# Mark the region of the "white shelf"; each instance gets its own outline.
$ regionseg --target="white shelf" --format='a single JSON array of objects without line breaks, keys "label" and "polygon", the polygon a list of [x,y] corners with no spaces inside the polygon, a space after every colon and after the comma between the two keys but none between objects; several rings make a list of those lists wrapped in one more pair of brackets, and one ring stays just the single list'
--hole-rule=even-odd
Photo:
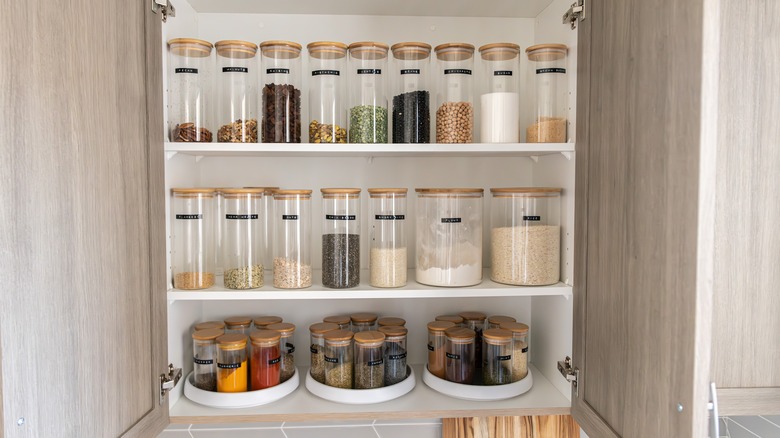
[{"label": "white shelf", "polygon": [[[569,415],[571,402],[547,380],[534,366],[529,366],[534,376],[534,385],[529,392],[509,400],[476,402],[457,399],[436,392],[421,381],[424,365],[412,365],[418,382],[411,392],[397,399],[383,403],[358,405],[348,405],[327,401],[313,395],[302,385],[292,394],[272,404],[251,408],[225,410],[199,405],[183,397],[170,409],[170,422],[182,424],[297,421],[314,420],[442,418],[485,416]],[[302,376],[308,374],[308,367],[298,367]]]},{"label": "white shelf", "polygon": [[313,285],[305,289],[277,289],[272,287],[272,277],[268,274],[263,288],[239,291],[223,288],[221,277],[217,276],[217,284],[209,289],[190,291],[172,289],[168,290],[168,299],[173,301],[180,300],[248,300],[346,299],[430,298],[508,297],[537,296],[571,296],[573,287],[560,282],[554,285],[530,287],[513,286],[496,283],[489,279],[489,269],[484,270],[482,283],[474,286],[453,288],[422,285],[414,281],[416,270],[410,269],[408,273],[408,284],[401,288],[375,288],[368,285],[368,270],[361,271],[361,285],[348,289],[335,289],[325,288],[321,282],[321,270],[315,270],[313,274]]}]

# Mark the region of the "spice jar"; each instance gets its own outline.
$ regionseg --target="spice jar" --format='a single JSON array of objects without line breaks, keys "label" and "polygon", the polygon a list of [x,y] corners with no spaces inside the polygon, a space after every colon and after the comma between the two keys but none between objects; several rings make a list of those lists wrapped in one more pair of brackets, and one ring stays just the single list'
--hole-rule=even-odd
[{"label": "spice jar", "polygon": [[350,316],[346,315],[336,315],[332,316],[324,317],[323,322],[330,323],[334,323],[338,325],[340,330],[351,330],[351,320]]},{"label": "spice jar", "polygon": [[200,389],[208,391],[217,391],[217,369],[216,364],[217,354],[216,339],[224,334],[224,330],[216,328],[195,331],[192,335],[193,345],[193,360],[194,364],[192,385]]},{"label": "spice jar", "polygon": [[455,315],[440,315],[435,317],[435,321],[447,321],[452,322],[457,326],[462,326],[463,324],[463,319],[461,316]]},{"label": "spice jar", "polygon": [[251,385],[251,390],[259,390],[275,386],[281,382],[280,377],[281,358],[280,353],[280,336],[279,332],[268,330],[255,330],[250,333],[250,337],[252,348],[250,364]]},{"label": "spice jar", "polygon": [[349,123],[349,143],[388,143],[388,119],[385,77],[387,65],[388,45],[377,42],[358,42],[349,45],[350,73]]},{"label": "spice jar", "polygon": [[401,327],[405,326],[406,322],[403,318],[395,317],[382,317],[377,319],[377,326],[381,328],[382,327],[398,326]]},{"label": "spice jar", "polygon": [[310,287],[312,283],[311,248],[311,190],[275,190],[274,195],[274,227],[276,231],[274,237],[273,279],[274,287],[284,289],[294,289]]},{"label": "spice jar", "polygon": [[512,377],[513,382],[518,381],[526,377],[528,373],[528,352],[529,348],[528,339],[529,326],[523,323],[511,322],[511,323],[502,323],[501,328],[511,331],[513,340],[512,361],[513,372]]},{"label": "spice jar", "polygon": [[295,364],[294,355],[295,349],[293,335],[294,337],[295,325],[290,323],[277,323],[266,326],[268,330],[272,330],[280,333],[281,337],[280,342],[281,354],[280,381],[284,382],[290,379],[295,373]]},{"label": "spice jar", "polygon": [[567,46],[562,44],[539,44],[526,49],[532,76],[535,83],[535,109],[531,125],[526,128],[526,143],[562,143],[567,141],[567,110],[568,86],[566,72],[566,62]]},{"label": "spice jar", "polygon": [[482,280],[482,205],[483,189],[418,189],[417,210],[417,249],[416,279],[418,283],[435,286],[459,287],[479,284]]},{"label": "spice jar", "polygon": [[352,331],[356,333],[364,331],[376,330],[377,326],[377,322],[378,316],[373,313],[355,313],[351,315],[350,314],[351,326]]},{"label": "spice jar", "polygon": [[473,139],[473,120],[474,116],[473,99],[473,79],[472,75],[474,46],[466,43],[449,43],[436,46],[435,51],[438,62],[439,81],[436,117],[436,143],[471,143]]},{"label": "spice jar", "polygon": [[262,82],[264,86],[261,93],[262,133],[262,143],[301,143],[301,45],[297,43],[288,41],[266,41],[260,44],[263,77]]},{"label": "spice jar", "polygon": [[384,352],[384,361],[385,365],[384,376],[384,386],[390,386],[405,380],[407,376],[407,337],[408,331],[405,327],[399,326],[381,326],[378,331],[385,335]]},{"label": "spice jar", "polygon": [[248,336],[251,330],[252,321],[251,317],[237,316],[235,317],[230,317],[225,319],[224,322],[226,326],[225,333],[243,334]]},{"label": "spice jar", "polygon": [[254,326],[256,330],[267,329],[269,325],[275,324],[282,323],[283,319],[278,316],[261,316],[254,319]]},{"label": "spice jar", "polygon": [[335,330],[326,333],[324,336],[325,340],[325,353],[324,357],[326,374],[325,383],[329,386],[345,389],[352,389],[353,385],[353,351],[352,346],[353,332],[346,330]]},{"label": "spice jar", "polygon": [[224,334],[225,327],[225,323],[222,321],[207,321],[198,323],[193,326],[193,332],[204,330],[213,329],[220,329]]},{"label": "spice jar", "polygon": [[177,142],[212,142],[212,134],[209,117],[209,108],[211,77],[211,56],[212,44],[206,41],[190,38],[177,38],[168,41],[169,57],[168,82],[168,112],[170,141]]},{"label": "spice jar", "polygon": [[355,376],[354,389],[368,389],[379,388],[384,385],[384,347],[385,335],[377,331],[364,331],[354,334],[354,352],[355,368],[354,372]]},{"label": "spice jar", "polygon": [[476,367],[481,368],[483,358],[482,353],[482,334],[485,327],[486,314],[479,312],[462,312],[459,314],[464,320],[463,326],[474,331],[476,338],[475,348],[476,350]]},{"label": "spice jar", "polygon": [[394,94],[392,106],[392,123],[393,143],[430,143],[430,84],[428,80],[428,72],[430,63],[431,45],[420,42],[406,42],[396,44],[391,47],[394,60]]},{"label": "spice jar", "polygon": [[480,134],[482,143],[519,143],[519,117],[520,96],[518,91],[519,81],[518,77],[520,48],[517,44],[509,43],[495,43],[485,45],[479,48],[482,60],[484,84],[480,102]]},{"label": "spice jar", "polygon": [[257,45],[253,43],[239,40],[224,40],[215,43],[217,55],[217,89],[218,93],[217,106],[218,111],[217,122],[220,127],[218,131],[217,142],[258,143],[258,126],[256,117],[256,86],[257,80],[256,61]]},{"label": "spice jar", "polygon": [[406,227],[406,197],[407,189],[387,189],[369,188],[371,210],[370,217],[371,228],[370,233],[370,255],[369,259],[370,285],[374,287],[392,288],[406,286],[407,278],[407,247],[405,231]]},{"label": "spice jar", "polygon": [[252,289],[262,287],[264,282],[264,276],[263,255],[264,251],[263,238],[263,213],[262,209],[263,189],[222,189],[224,217],[222,217],[223,253],[223,276],[224,286],[229,289]]},{"label": "spice jar", "polygon": [[428,371],[437,377],[445,379],[445,339],[446,341],[445,331],[450,328],[457,327],[453,322],[445,321],[436,321],[427,323],[428,335]]},{"label": "spice jar", "polygon": [[346,78],[347,68],[346,64],[347,46],[339,42],[320,41],[308,44],[309,64],[311,75],[309,82],[309,143],[347,143],[346,105]]},{"label": "spice jar", "polygon": [[248,383],[247,340],[247,336],[242,334],[233,333],[223,335],[217,338],[217,392],[243,392],[247,391]]},{"label": "spice jar", "polygon": [[323,198],[322,204],[323,212],[322,239],[322,282],[325,287],[334,288],[351,288],[359,285],[360,277],[360,218],[359,214],[361,189],[343,188],[325,188],[321,190]]},{"label": "spice jar", "polygon": [[457,327],[453,327],[445,330],[445,374],[446,380],[457,383],[466,384],[470,384],[474,381],[475,367],[475,332],[470,329]]},{"label": "spice jar", "polygon": [[192,290],[209,288],[215,284],[214,265],[215,260],[213,246],[215,189],[198,188],[186,189],[179,189],[173,188],[172,215],[173,219],[171,244],[172,248],[171,262],[173,274],[173,286],[178,289]]},{"label": "spice jar", "polygon": [[560,220],[560,188],[494,188],[490,190],[493,195],[491,206],[491,279],[496,282],[508,284],[534,286],[556,284],[560,277],[560,237],[561,233]]},{"label": "spice jar", "polygon": [[490,316],[487,320],[487,329],[494,329],[501,328],[501,324],[506,323],[512,322],[516,322],[516,319],[514,317],[499,315]]},{"label": "spice jar", "polygon": [[324,335],[328,332],[336,330],[339,330],[339,325],[332,323],[316,323],[309,326],[311,343],[310,347],[311,357],[311,363],[310,374],[318,382],[325,384],[324,339]]},{"label": "spice jar", "polygon": [[483,332],[483,344],[482,348],[484,352],[483,367],[483,383],[486,385],[498,385],[512,383],[513,364],[512,359],[513,354],[512,337],[512,332],[508,330],[497,328],[499,329],[488,329]]}]

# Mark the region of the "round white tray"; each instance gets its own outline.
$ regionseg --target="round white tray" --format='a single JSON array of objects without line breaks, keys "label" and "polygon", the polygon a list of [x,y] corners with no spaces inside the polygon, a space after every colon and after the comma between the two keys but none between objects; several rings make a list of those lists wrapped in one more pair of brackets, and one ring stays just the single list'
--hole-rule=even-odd
[{"label": "round white tray", "polygon": [[474,401],[495,401],[509,399],[520,395],[528,391],[532,388],[533,382],[532,374],[529,368],[527,376],[521,380],[513,383],[501,385],[471,385],[455,383],[439,378],[428,371],[427,364],[424,368],[423,382],[431,388],[443,394],[460,399]]},{"label": "round white tray", "polygon": [[186,397],[196,403],[210,407],[221,408],[243,408],[257,406],[267,404],[278,400],[292,393],[299,385],[299,374],[297,368],[294,375],[286,381],[278,385],[266,389],[236,393],[222,393],[202,390],[196,387],[191,383],[192,373],[188,375],[185,383],[184,392]]},{"label": "round white tray", "polygon": [[407,365],[407,376],[405,380],[390,386],[373,389],[345,389],[328,386],[317,381],[308,372],[305,384],[307,389],[313,394],[321,398],[332,401],[345,404],[369,404],[385,402],[401,397],[411,391],[416,386],[416,379],[412,368]]}]

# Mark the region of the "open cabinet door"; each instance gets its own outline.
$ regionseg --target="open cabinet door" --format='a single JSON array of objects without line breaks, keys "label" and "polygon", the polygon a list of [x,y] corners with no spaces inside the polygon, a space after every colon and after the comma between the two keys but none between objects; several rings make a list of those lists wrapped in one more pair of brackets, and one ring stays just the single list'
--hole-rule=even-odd
[{"label": "open cabinet door", "polygon": [[1,90],[0,97],[0,269],[5,283],[0,298],[0,334],[2,341],[2,432],[5,437],[77,437],[156,436],[168,423],[167,403],[160,404],[159,375],[167,368],[165,282],[162,98],[161,74],[161,21],[151,10],[151,1],[31,1],[5,2],[0,17]]},{"label": "open cabinet door", "polygon": [[585,20],[579,22],[576,199],[575,306],[573,364],[580,374],[572,394],[574,418],[591,437],[702,437],[707,435],[707,380],[709,369],[709,320],[707,294],[711,294],[707,276],[701,274],[699,258],[712,260],[711,250],[700,243],[700,233],[706,237],[712,226],[699,220],[701,156],[703,1],[590,0],[585,2]]}]

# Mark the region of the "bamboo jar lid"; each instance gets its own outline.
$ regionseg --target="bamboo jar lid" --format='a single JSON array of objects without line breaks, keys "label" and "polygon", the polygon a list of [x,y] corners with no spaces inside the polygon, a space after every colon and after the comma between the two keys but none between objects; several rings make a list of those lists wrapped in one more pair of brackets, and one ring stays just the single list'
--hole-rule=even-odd
[{"label": "bamboo jar lid", "polygon": [[283,318],[276,316],[262,316],[254,319],[254,325],[257,327],[267,327],[268,325],[275,324],[283,322]]},{"label": "bamboo jar lid", "polygon": [[334,323],[329,323],[324,322],[318,323],[313,324],[309,327],[310,333],[315,334],[324,334],[331,331],[339,329],[339,325]]},{"label": "bamboo jar lid", "polygon": [[323,322],[330,323],[334,323],[340,325],[342,325],[349,324],[351,320],[349,315],[336,315],[332,316],[324,317]]},{"label": "bamboo jar lid", "polygon": [[458,326],[454,322],[448,321],[436,321],[432,322],[429,322],[427,325],[428,330],[434,332],[443,332],[449,329]]},{"label": "bamboo jar lid", "polygon": [[363,323],[372,322],[376,321],[378,318],[377,314],[364,312],[362,313],[355,313],[350,316],[351,321],[357,323]]},{"label": "bamboo jar lid", "polygon": [[224,321],[228,329],[250,326],[253,320],[249,317],[239,316],[234,317],[226,318]]},{"label": "bamboo jar lid", "polygon": [[223,335],[224,335],[224,329],[218,328],[209,328],[211,329],[206,329],[195,331],[192,335],[192,339],[197,340],[214,340]]},{"label": "bamboo jar lid", "polygon": [[226,324],[222,321],[208,321],[204,322],[200,322],[193,327],[194,331],[197,331],[218,328],[224,330]]},{"label": "bamboo jar lid", "polygon": [[353,339],[354,333],[349,330],[335,330],[325,333],[324,338],[327,341],[348,341]]}]

